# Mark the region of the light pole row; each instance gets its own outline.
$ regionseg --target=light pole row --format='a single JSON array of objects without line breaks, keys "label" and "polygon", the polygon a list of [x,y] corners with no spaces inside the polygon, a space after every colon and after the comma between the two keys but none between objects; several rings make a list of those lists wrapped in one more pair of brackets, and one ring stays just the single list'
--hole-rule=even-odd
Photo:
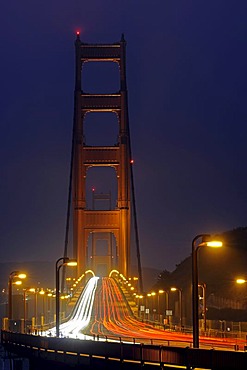
[{"label": "light pole row", "polygon": [[[138,300],[138,307],[140,307],[140,299],[143,299],[144,297],[153,298],[151,297],[155,298],[157,295],[157,313],[160,314],[160,296],[165,293],[165,306],[166,310],[168,309],[169,305],[169,291],[162,289],[161,288],[158,292],[152,291],[151,293],[147,293],[146,296],[142,295],[135,295]],[[182,326],[182,288],[172,287],[170,289],[171,292],[178,291],[179,293],[178,300],[179,298],[179,318],[180,326]]]},{"label": "light pole row", "polygon": [[[56,336],[59,337],[60,312],[60,281],[59,276],[60,270],[62,266],[77,266],[77,261],[74,260],[67,257],[61,257],[56,261],[55,268],[56,292],[55,296],[56,300],[56,309],[55,307],[56,315]],[[9,276],[8,283],[8,322],[9,330],[11,330],[11,321],[13,317],[13,307],[12,296],[13,284],[20,285],[22,284],[22,279],[26,279],[26,274],[22,273],[19,271],[12,271]],[[23,291],[23,297],[24,303],[23,308],[24,320],[24,333],[25,331],[25,326],[27,313],[26,312],[26,297],[28,292],[31,292],[35,294],[35,324],[37,324],[37,294],[43,294],[47,293],[43,290],[38,292],[35,288],[25,288]],[[43,310],[44,312],[44,307]]]},{"label": "light pole row", "polygon": [[[203,304],[204,326],[204,330],[206,330],[206,284],[199,284],[198,277],[198,262],[197,260],[198,256],[198,252],[201,247],[208,247],[217,248],[222,247],[223,243],[221,241],[213,239],[211,235],[207,234],[199,234],[192,240],[192,316],[193,338],[193,348],[199,348],[199,311],[198,313],[199,305],[199,287],[201,287],[203,291]],[[172,287],[171,291],[179,291],[179,301],[180,323],[180,327],[182,327],[182,289],[176,287]],[[243,279],[239,279],[238,283],[243,283],[247,281]],[[152,292],[146,296],[156,295],[156,293]],[[163,290],[159,292],[166,292],[168,301],[168,294],[167,292]],[[201,239],[201,241],[198,245],[198,239]],[[158,308],[159,306],[159,295],[158,297]],[[168,307],[168,302],[167,303],[166,307]]]}]

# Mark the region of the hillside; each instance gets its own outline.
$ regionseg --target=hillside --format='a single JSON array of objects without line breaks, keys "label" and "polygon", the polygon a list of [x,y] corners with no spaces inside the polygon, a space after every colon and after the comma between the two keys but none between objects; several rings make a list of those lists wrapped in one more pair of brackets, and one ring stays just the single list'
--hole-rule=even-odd
[{"label": "hillside", "polygon": [[[247,284],[242,285],[236,284],[236,278],[240,277],[247,278],[247,270],[246,266],[247,254],[247,227],[230,230],[218,236],[224,243],[223,248],[203,248],[202,246],[198,252],[198,267],[199,283],[206,283],[206,293],[207,307],[215,310],[228,309],[245,309],[247,305]],[[191,306],[192,264],[191,255],[179,264],[173,272],[164,271],[160,274],[153,289],[164,289],[169,290],[172,285],[182,289],[184,297],[185,305]]]}]

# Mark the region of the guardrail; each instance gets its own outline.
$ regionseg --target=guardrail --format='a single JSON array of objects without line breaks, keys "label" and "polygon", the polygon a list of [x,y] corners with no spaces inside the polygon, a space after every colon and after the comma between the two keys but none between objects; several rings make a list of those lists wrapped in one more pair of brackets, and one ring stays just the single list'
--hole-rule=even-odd
[{"label": "guardrail", "polygon": [[20,356],[29,358],[30,362],[30,370],[37,370],[46,368],[46,370],[54,369],[54,364],[58,370],[64,366],[78,368],[83,366],[89,369],[99,369],[107,365],[107,369],[113,368],[118,370],[123,365],[132,369],[140,367],[150,369],[159,367],[162,368],[167,365],[181,366],[182,369],[191,369],[195,368],[219,370],[247,370],[247,354],[244,352],[237,352],[221,350],[194,349],[189,347],[176,347],[138,343],[133,343],[96,340],[83,340],[67,338],[58,338],[30,335],[1,331],[1,341],[5,349]]}]

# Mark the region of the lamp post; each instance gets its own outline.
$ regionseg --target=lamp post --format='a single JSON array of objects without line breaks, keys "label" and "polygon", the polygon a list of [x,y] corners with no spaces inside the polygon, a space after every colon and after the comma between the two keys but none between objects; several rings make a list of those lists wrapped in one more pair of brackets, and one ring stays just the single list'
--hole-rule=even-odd
[{"label": "lamp post", "polygon": [[170,289],[172,292],[177,291],[179,292],[179,315],[180,331],[182,328],[182,289],[180,288],[175,287],[171,287]]},{"label": "lamp post", "polygon": [[[160,295],[165,293],[166,297],[165,300],[165,309],[169,308],[168,307],[168,292],[166,290],[160,289],[159,288],[158,295],[158,307],[159,321],[162,321],[163,314],[160,313],[164,311],[160,309]],[[164,309],[164,305],[162,305],[161,304],[161,308],[163,306]]]},{"label": "lamp post", "polygon": [[151,293],[147,293],[146,297],[146,301],[147,311],[146,309],[147,317],[148,322],[150,318],[150,313],[152,310],[151,311],[151,306],[150,299],[148,298],[152,297]]},{"label": "lamp post", "polygon": [[77,262],[74,260],[70,259],[67,257],[60,257],[56,262],[55,266],[56,286],[56,337],[59,337],[59,332],[60,318],[59,320],[60,312],[60,294],[59,289],[60,291],[59,272],[61,267],[65,265],[70,266],[77,266]]},{"label": "lamp post", "polygon": [[[142,295],[138,295],[138,310],[139,316],[141,319],[142,315],[142,312],[144,312],[143,299],[145,297],[141,294]],[[140,301],[141,299],[141,303]]]},{"label": "lamp post", "polygon": [[42,331],[46,320],[45,319],[45,291],[42,287],[40,291],[39,292],[39,293],[42,297],[42,303],[41,307],[42,307],[40,314],[40,321],[41,331]]},{"label": "lamp post", "polygon": [[[211,235],[207,234],[199,234],[193,239],[192,244],[192,311],[193,333],[193,348],[199,348],[199,326],[198,303],[198,270],[197,255],[199,248],[204,246],[217,248],[222,246],[222,242],[217,240],[212,240]],[[197,245],[197,239],[202,239],[201,243]]]},{"label": "lamp post", "polygon": [[[22,279],[26,278],[26,274],[22,273],[18,271],[12,271],[9,276],[8,283],[8,319],[11,320],[12,320],[13,313],[12,294],[12,290],[13,280],[16,278]],[[19,284],[21,284],[21,281],[19,281]]]},{"label": "lamp post", "polygon": [[29,288],[28,291],[34,294],[34,318],[32,318],[32,332],[33,330],[37,325],[37,300],[38,290],[35,288]]},{"label": "lamp post", "polygon": [[165,291],[161,289],[158,291],[158,297],[157,295],[158,299],[157,297],[158,303],[157,302],[158,309],[158,315],[160,315],[160,294],[163,294]]},{"label": "lamp post", "polygon": [[25,334],[26,331],[26,315],[27,317],[26,310],[26,297],[27,297],[26,295],[27,289],[24,289],[23,292],[23,304],[24,302],[23,311],[23,330]]},{"label": "lamp post", "polygon": [[152,291],[151,294],[152,298],[153,296],[152,303],[152,317],[153,321],[155,321],[156,305],[155,300],[156,292]]},{"label": "lamp post", "polygon": [[200,284],[197,286],[200,287],[202,290],[203,307],[203,320],[204,332],[206,332],[207,327],[206,323],[207,323],[206,313],[207,309],[206,304],[206,284],[204,283]]},{"label": "lamp post", "polygon": [[47,321],[49,324],[52,320],[52,311],[53,313],[52,304],[52,299],[54,296],[52,291],[50,290],[48,290],[47,293]]},{"label": "lamp post", "polygon": [[26,288],[24,289],[23,290],[23,320],[24,327],[23,329],[25,334],[26,330],[26,323],[28,314],[27,309],[27,298],[28,300],[27,293],[30,292],[32,293],[35,292],[35,288]]}]

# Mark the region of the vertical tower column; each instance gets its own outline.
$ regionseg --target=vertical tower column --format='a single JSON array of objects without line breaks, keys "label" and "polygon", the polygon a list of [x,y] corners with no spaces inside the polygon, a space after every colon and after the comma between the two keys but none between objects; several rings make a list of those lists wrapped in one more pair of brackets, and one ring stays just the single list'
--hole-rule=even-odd
[{"label": "vertical tower column", "polygon": [[[76,58],[75,92],[74,109],[74,150],[73,173],[73,235],[74,255],[77,259],[78,263],[78,274],[82,273],[89,267],[87,242],[90,233],[111,233],[115,235],[118,257],[118,270],[126,276],[129,274],[130,254],[130,215],[131,209],[130,205],[131,201],[130,192],[130,161],[128,117],[126,79],[125,54],[126,43],[123,36],[119,43],[109,44],[90,44],[82,43],[78,34],[75,42]],[[86,206],[86,181],[87,171],[89,167],[100,166],[109,166],[115,168],[118,179],[118,186],[117,205],[115,209],[101,211],[97,210],[89,210]],[[120,89],[119,93],[105,94],[88,94],[83,92],[82,80],[83,66],[85,62],[107,62],[119,63]],[[86,113],[97,112],[110,112],[114,113],[118,116],[119,126],[119,142],[113,146],[87,146],[84,140],[84,121]],[[108,272],[111,268],[111,263],[106,260]]]}]

